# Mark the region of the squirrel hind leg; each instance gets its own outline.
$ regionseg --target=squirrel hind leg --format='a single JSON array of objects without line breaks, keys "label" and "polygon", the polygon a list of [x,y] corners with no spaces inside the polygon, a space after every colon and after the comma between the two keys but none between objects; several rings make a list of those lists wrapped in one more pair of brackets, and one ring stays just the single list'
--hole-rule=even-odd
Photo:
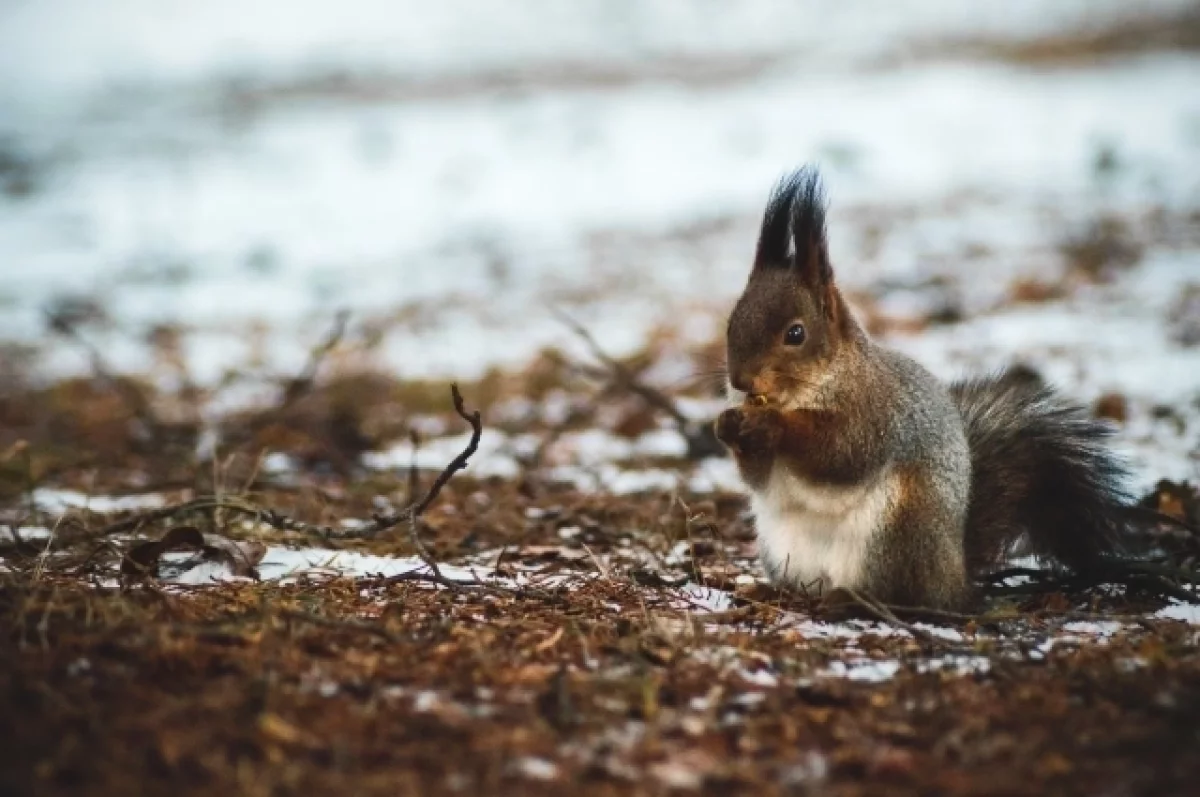
[{"label": "squirrel hind leg", "polygon": [[936,493],[921,495],[913,490],[906,500],[898,503],[887,527],[877,538],[867,559],[869,563],[864,586],[875,598],[889,605],[953,611],[970,609],[976,601],[976,593],[968,579],[963,549],[963,507],[955,507],[952,502],[938,503]]}]

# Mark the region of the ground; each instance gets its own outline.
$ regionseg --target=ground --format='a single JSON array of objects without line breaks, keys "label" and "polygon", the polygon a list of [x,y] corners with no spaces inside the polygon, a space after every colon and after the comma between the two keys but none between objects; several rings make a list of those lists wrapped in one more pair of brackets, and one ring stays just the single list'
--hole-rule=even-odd
[{"label": "ground", "polygon": [[[421,446],[408,445],[408,466],[340,472],[333,439],[335,382],[296,388],[288,402],[228,422],[251,437],[243,453],[282,436],[297,453],[271,464],[232,449],[209,470],[180,468],[170,439],[190,437],[146,411],[153,446],[140,439],[122,391],[87,380],[4,405],[47,421],[25,427],[110,435],[107,452],[85,465],[36,455],[57,450],[53,436],[12,445],[5,456],[12,497],[0,608],[10,632],[0,689],[6,737],[4,777],[18,793],[196,792],[511,793],[664,793],[674,790],[732,793],[856,793],[881,789],[917,793],[1183,793],[1197,774],[1200,642],[1184,563],[1169,582],[1149,583],[1141,570],[1087,583],[1043,582],[1037,573],[1009,576],[978,614],[958,615],[865,605],[834,615],[807,596],[778,592],[761,577],[743,497],[711,481],[728,462],[716,452],[689,457],[686,436],[673,430],[598,432],[605,409],[619,428],[654,422],[632,363],[616,363],[603,400],[574,396],[584,408],[553,429],[530,423],[523,434],[538,443],[509,468],[481,422],[480,433],[443,437],[444,465],[475,448],[484,476],[422,468]],[[1146,503],[1195,522],[1200,501],[1189,487],[1163,484]],[[545,363],[498,387],[491,415],[554,371]],[[1194,539],[1164,540],[1176,564],[1192,561]],[[691,472],[690,480],[657,486],[654,475]],[[427,415],[433,421],[469,427],[455,412]],[[593,467],[549,464],[568,455]],[[60,390],[74,398],[67,411],[52,396]],[[485,384],[463,386],[466,396],[487,394]],[[146,478],[135,494],[119,485]]]},{"label": "ground", "polygon": [[1154,527],[1155,558],[1084,576],[1049,572],[1027,559],[982,584],[988,599],[963,615],[862,602],[836,610],[765,582],[737,473],[709,430],[722,405],[722,319],[743,284],[761,205],[774,178],[801,159],[822,163],[832,199],[829,235],[838,279],[869,332],[948,379],[1022,362],[1113,426],[1134,500],[1184,523],[1200,525],[1200,100],[1196,4],[1155,0],[1131,16],[1121,3],[1013,3],[994,17],[936,0],[908,0],[871,13],[818,3],[745,5],[716,20],[705,5],[655,0],[617,11],[608,0],[556,14],[532,0],[507,5],[344,2],[336,13],[263,1],[257,14],[115,1],[101,15],[68,0],[0,11],[0,65],[19,75],[0,94],[0,370],[0,735],[0,792],[24,794],[226,793],[602,794],[1186,794],[1200,775],[1200,616],[1195,606],[1197,537],[1167,523]]}]

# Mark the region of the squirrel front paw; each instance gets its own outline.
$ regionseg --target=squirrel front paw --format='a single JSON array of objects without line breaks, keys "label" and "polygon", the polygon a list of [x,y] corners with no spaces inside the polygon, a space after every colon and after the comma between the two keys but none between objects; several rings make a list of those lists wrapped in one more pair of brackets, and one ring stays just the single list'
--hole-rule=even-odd
[{"label": "squirrel front paw", "polygon": [[715,427],[716,436],[737,455],[761,456],[774,454],[782,434],[783,422],[782,414],[776,408],[761,406],[729,408],[718,417]]},{"label": "squirrel front paw", "polygon": [[729,408],[722,412],[716,420],[714,429],[717,439],[731,448],[737,440],[743,418],[743,411],[738,408]]}]

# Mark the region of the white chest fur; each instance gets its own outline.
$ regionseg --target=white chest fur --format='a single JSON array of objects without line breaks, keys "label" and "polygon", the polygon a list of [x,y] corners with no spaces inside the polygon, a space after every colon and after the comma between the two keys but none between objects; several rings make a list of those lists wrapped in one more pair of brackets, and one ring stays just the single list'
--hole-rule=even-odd
[{"label": "white chest fur", "polygon": [[820,486],[808,483],[777,464],[763,490],[753,493],[751,500],[761,554],[772,564],[781,581],[807,588],[860,587],[869,544],[886,522],[892,500],[892,480],[886,471],[866,484],[849,487]]}]

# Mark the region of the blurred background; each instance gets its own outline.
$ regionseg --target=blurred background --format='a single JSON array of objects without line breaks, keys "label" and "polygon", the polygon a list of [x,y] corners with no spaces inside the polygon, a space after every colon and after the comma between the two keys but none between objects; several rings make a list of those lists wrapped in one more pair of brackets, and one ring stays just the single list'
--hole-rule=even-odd
[{"label": "blurred background", "polygon": [[[948,378],[1021,359],[1122,424],[1146,474],[1194,476],[1200,420],[1200,5],[1169,0],[1006,3],[658,0],[399,1],[4,0],[0,9],[0,367],[0,378],[58,379],[102,367],[172,387],[182,382],[229,407],[251,398],[212,392],[232,375],[298,373],[344,310],[357,366],[412,379],[469,378],[526,365],[548,346],[581,346],[554,311],[568,313],[614,356],[631,356],[657,337],[718,351],[723,315],[742,287],[762,205],[775,178],[804,161],[822,165],[832,202],[831,237],[838,276],[871,329]],[[645,377],[668,389],[688,384],[697,366],[667,361]]]}]

